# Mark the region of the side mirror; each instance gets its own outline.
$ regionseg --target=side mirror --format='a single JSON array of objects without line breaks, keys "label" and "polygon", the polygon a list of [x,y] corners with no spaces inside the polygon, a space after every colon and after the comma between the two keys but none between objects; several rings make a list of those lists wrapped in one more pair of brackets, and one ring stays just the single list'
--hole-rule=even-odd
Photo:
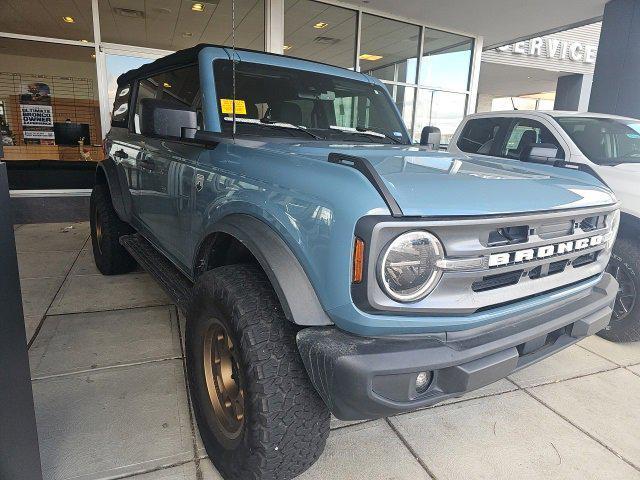
[{"label": "side mirror", "polygon": [[441,130],[437,127],[431,126],[427,126],[422,129],[420,140],[420,145],[426,146],[433,150],[439,150],[440,146],[441,136]]},{"label": "side mirror", "polygon": [[526,146],[521,153],[520,160],[523,161],[535,163],[551,164],[555,164],[557,160],[558,149],[556,145],[549,143],[534,143]]},{"label": "side mirror", "polygon": [[[171,101],[149,98],[141,99],[140,122],[140,130],[143,135],[182,138],[184,132],[196,131],[197,127],[197,116],[196,111]],[[193,134],[186,134],[192,138]]]}]

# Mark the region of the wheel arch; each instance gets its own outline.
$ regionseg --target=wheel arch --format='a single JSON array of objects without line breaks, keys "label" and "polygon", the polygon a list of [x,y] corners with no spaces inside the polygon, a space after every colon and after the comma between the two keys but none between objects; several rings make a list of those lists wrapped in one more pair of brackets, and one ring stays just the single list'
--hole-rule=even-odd
[{"label": "wheel arch", "polygon": [[131,221],[131,209],[126,200],[127,200],[123,194],[119,178],[117,164],[109,157],[97,164],[95,178],[96,185],[101,184],[108,187],[113,206],[120,219],[128,223]]},{"label": "wheel arch", "polygon": [[196,250],[194,261],[194,273],[196,278],[203,273],[219,266],[244,262],[252,259],[259,265],[268,277],[288,320],[299,325],[310,326],[329,325],[333,323],[323,309],[319,301],[314,288],[302,266],[284,240],[269,226],[260,220],[245,214],[231,214],[218,221],[209,229]]}]

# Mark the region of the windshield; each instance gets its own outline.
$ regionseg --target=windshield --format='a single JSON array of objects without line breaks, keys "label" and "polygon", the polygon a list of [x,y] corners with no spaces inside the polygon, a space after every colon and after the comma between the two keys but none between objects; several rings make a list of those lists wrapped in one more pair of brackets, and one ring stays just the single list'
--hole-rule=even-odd
[{"label": "windshield", "polygon": [[588,159],[598,164],[605,165],[616,165],[622,163],[640,163],[640,121],[624,120],[605,118],[575,117],[556,118],[558,122]]},{"label": "windshield", "polygon": [[[238,61],[236,65],[235,112],[237,121],[236,132],[241,135],[282,136],[303,137],[307,140],[320,139],[325,140],[346,140],[350,142],[383,143],[410,143],[409,138],[390,98],[383,87],[363,82],[320,73]],[[232,63],[228,60],[217,60],[214,64],[214,69],[220,119],[223,131],[228,132],[232,131],[233,99]]]}]

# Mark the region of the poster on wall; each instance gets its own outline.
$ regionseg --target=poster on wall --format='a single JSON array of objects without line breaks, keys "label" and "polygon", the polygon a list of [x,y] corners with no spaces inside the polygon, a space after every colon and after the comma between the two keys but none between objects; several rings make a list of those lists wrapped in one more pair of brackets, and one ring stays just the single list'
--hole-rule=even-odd
[{"label": "poster on wall", "polygon": [[48,84],[40,82],[30,82],[22,85],[20,99],[20,104],[37,105],[51,105],[51,92]]},{"label": "poster on wall", "polygon": [[20,104],[21,120],[23,131],[23,137],[25,144],[51,145],[55,144],[55,135],[52,129],[54,125],[53,118],[53,112],[51,104],[51,90],[48,84],[41,82],[31,82],[22,84],[20,99]]},{"label": "poster on wall", "polygon": [[53,120],[52,107],[45,105],[20,105],[22,124],[23,128],[30,127],[53,127]]}]

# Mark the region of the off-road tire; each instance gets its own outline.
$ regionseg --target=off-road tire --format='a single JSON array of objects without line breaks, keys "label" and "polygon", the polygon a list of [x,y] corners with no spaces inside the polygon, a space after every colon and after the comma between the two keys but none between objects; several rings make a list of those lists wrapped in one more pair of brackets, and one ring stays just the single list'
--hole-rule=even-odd
[{"label": "off-road tire", "polygon": [[127,273],[132,271],[137,267],[137,263],[119,242],[120,237],[133,232],[132,228],[120,219],[113,207],[108,187],[103,184],[96,184],[93,189],[90,200],[90,221],[93,252],[96,266],[103,275],[114,275]]},{"label": "off-road tire", "polygon": [[[620,275],[625,275],[627,280],[635,289],[636,295],[640,294],[640,242],[636,239],[628,237],[619,237],[615,243],[609,266],[607,270],[615,276],[616,269],[620,268]],[[608,327],[598,333],[598,335],[608,340],[615,342],[631,342],[640,340],[640,297],[636,296],[635,301],[629,312],[624,318],[616,319],[614,314]]]},{"label": "off-road tire", "polygon": [[[289,480],[306,470],[318,459],[324,448],[329,432],[330,415],[325,405],[311,384],[295,344],[296,326],[286,319],[269,280],[259,267],[252,265],[231,265],[217,268],[203,274],[194,287],[193,299],[186,323],[186,354],[189,385],[195,416],[206,451],[216,467],[226,480]],[[244,421],[237,439],[230,440],[217,429],[215,414],[206,383],[204,361],[205,336],[211,324],[224,325],[232,341],[244,393]]]}]

